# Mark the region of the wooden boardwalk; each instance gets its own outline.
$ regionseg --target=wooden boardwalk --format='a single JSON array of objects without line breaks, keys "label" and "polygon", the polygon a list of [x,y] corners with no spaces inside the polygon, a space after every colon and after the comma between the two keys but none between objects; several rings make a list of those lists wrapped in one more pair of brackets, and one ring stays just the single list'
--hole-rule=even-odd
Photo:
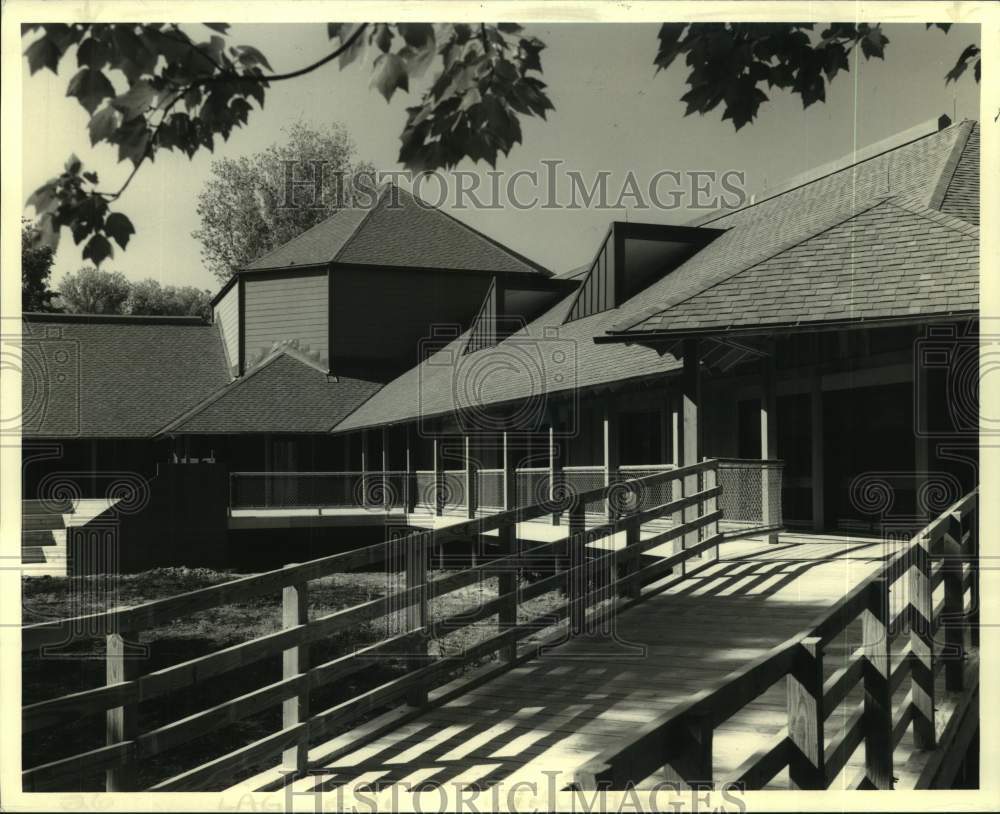
[{"label": "wooden boardwalk", "polygon": [[[500,781],[550,783],[562,789],[578,768],[618,741],[626,741],[641,725],[681,704],[700,691],[722,683],[724,678],[806,628],[810,622],[879,569],[897,548],[869,540],[794,536],[795,542],[780,541],[776,546],[753,540],[724,544],[721,559],[622,612],[613,621],[614,636],[577,637],[469,691],[353,751],[345,751],[343,738],[310,749],[310,765],[325,774],[296,780],[295,792],[371,783],[376,790],[394,784],[487,787]],[[717,781],[733,776],[740,764],[785,730],[788,720],[784,679],[714,730],[713,775]],[[896,788],[912,788],[930,752],[914,751],[909,730],[895,749]],[[827,646],[824,665],[827,678],[844,665],[861,640],[860,620]],[[860,684],[827,719],[826,730],[830,743],[863,699]],[[832,787],[847,786],[864,766],[864,747],[860,745]],[[253,789],[276,780],[274,771],[247,779],[236,788]],[[940,675],[939,729],[949,717],[949,702]],[[786,769],[773,779],[767,788],[788,788]],[[640,784],[640,789],[666,777],[653,776]],[[910,684],[904,681],[897,698],[904,698]]]}]

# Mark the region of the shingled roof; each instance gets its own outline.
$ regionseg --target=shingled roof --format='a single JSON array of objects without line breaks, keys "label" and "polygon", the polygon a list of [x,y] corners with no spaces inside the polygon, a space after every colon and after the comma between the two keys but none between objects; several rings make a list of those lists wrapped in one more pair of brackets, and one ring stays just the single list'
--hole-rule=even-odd
[{"label": "shingled roof", "polygon": [[162,428],[158,435],[192,434],[301,433],[325,433],[382,387],[379,383],[344,377],[331,376],[307,356],[289,347],[279,347],[242,377],[217,390],[191,409]]},{"label": "shingled roof", "polygon": [[[705,321],[722,331],[732,325],[769,325],[789,318],[795,321],[862,320],[876,316],[907,317],[976,310],[978,302],[978,230],[974,224],[931,207],[934,194],[948,188],[952,173],[962,185],[955,167],[973,162],[965,144],[975,129],[972,122],[964,122],[915,139],[740,210],[711,220],[711,226],[728,230],[675,270],[617,308],[563,324],[574,297],[570,294],[536,320],[495,347],[463,355],[465,334],[386,386],[337,427],[338,432],[454,413],[468,408],[538,398],[542,395],[659,375],[679,368],[678,359],[641,346],[594,340],[616,331],[621,341],[653,324],[660,330],[677,316],[679,329],[697,328]],[[948,193],[968,206],[971,198],[956,187]]]},{"label": "shingled roof", "polygon": [[[636,310],[628,302],[609,335],[622,339],[700,331],[721,333],[736,327],[849,320],[866,320],[972,311],[977,309],[978,249],[978,140],[976,123],[966,121],[919,138],[709,222],[728,231],[641,295],[645,307]],[[964,217],[953,217],[941,204],[949,199],[951,211]],[[975,178],[976,193],[969,191]]]},{"label": "shingled roof", "polygon": [[453,270],[477,270],[551,275],[548,270],[506,247],[441,210],[416,199],[411,193],[393,184],[386,184],[381,188],[373,205],[369,207],[346,207],[300,235],[247,265],[246,271],[272,270],[337,262],[341,263]]},{"label": "shingled roof", "polygon": [[22,431],[25,438],[104,438],[149,437],[173,417],[185,411],[230,380],[218,328],[195,318],[41,314],[25,314],[23,320],[22,385]]}]

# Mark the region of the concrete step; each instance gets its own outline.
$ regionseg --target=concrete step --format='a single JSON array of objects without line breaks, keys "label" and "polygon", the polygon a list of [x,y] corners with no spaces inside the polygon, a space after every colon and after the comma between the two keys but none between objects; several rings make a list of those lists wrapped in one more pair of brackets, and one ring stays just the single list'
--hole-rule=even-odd
[{"label": "concrete step", "polygon": [[36,546],[55,547],[60,546],[65,548],[66,544],[66,533],[64,529],[45,529],[43,530],[26,530],[22,531],[22,546]]},{"label": "concrete step", "polygon": [[24,499],[22,502],[22,515],[49,514],[65,514],[74,512],[74,504],[72,500],[66,499],[38,500],[40,499]]},{"label": "concrete step", "polygon": [[54,513],[46,514],[22,515],[22,531],[33,531],[59,529],[65,529],[65,523],[63,515]]}]

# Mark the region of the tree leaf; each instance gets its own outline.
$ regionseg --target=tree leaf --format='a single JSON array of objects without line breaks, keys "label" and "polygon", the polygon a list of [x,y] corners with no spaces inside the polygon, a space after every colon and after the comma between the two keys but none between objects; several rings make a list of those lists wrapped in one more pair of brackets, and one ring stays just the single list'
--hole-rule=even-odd
[{"label": "tree leaf", "polygon": [[78,66],[82,67],[86,66],[96,70],[104,68],[112,58],[111,50],[105,42],[92,35],[83,41],[79,46],[77,52]]},{"label": "tree leaf", "polygon": [[86,259],[90,259],[98,267],[104,259],[113,256],[113,250],[111,244],[103,235],[95,234],[88,242],[81,255]]},{"label": "tree leaf", "polygon": [[26,206],[33,207],[39,216],[48,213],[54,212],[59,204],[59,199],[57,195],[55,181],[50,181],[36,189],[26,201]]},{"label": "tree leaf", "polygon": [[88,113],[92,114],[104,99],[115,96],[114,87],[101,71],[88,67],[84,67],[79,70],[70,81],[66,92],[67,97],[76,97]]},{"label": "tree leaf", "polygon": [[405,61],[399,56],[395,54],[381,54],[374,65],[376,69],[371,81],[372,86],[376,87],[388,102],[397,88],[408,91],[408,77]]},{"label": "tree leaf", "polygon": [[115,133],[115,141],[119,146],[119,161],[130,159],[136,167],[144,158],[150,134],[145,119],[141,116],[124,123]]},{"label": "tree leaf", "polygon": [[27,58],[31,75],[44,68],[49,68],[54,74],[58,74],[58,64],[61,57],[61,52],[46,34],[31,44],[24,53]]},{"label": "tree leaf", "polygon": [[156,96],[156,91],[147,80],[139,80],[131,85],[127,92],[114,98],[111,104],[122,112],[124,120],[128,121],[141,115],[151,108]]},{"label": "tree leaf", "polygon": [[118,244],[122,249],[126,248],[130,238],[135,232],[135,228],[127,216],[119,212],[113,212],[107,216],[104,226],[106,231]]},{"label": "tree leaf", "polygon": [[112,105],[107,105],[92,116],[88,125],[91,144],[95,145],[100,141],[105,140],[109,140],[119,125],[119,114]]},{"label": "tree leaf", "polygon": [[242,46],[237,46],[238,59],[243,65],[248,67],[260,64],[270,71],[274,71],[263,53],[253,46],[244,45]]},{"label": "tree leaf", "polygon": [[205,26],[224,35],[226,35],[231,24],[225,23],[204,23]]}]

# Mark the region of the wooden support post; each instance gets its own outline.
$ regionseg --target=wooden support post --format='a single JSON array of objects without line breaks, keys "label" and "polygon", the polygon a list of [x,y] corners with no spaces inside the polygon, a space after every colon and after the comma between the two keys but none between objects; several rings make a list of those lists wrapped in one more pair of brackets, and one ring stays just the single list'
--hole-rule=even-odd
[{"label": "wooden support post", "polygon": [[864,720],[865,768],[866,779],[875,790],[893,789],[892,698],[889,681],[890,676],[889,621],[889,585],[885,578],[873,580],[868,596],[869,600],[868,606],[862,613],[862,646],[865,659],[864,672]]},{"label": "wooden support post", "polygon": [[442,438],[436,435],[433,439],[433,451],[434,509],[435,515],[442,516],[444,508],[444,474],[442,456]]},{"label": "wooden support post", "polygon": [[622,581],[618,589],[618,595],[623,598],[638,598],[641,594],[641,586],[638,573],[640,560],[640,553],[637,548],[640,538],[640,524],[634,520],[628,520],[625,526],[625,550],[623,554]]},{"label": "wooden support post", "polygon": [[814,371],[811,380],[810,404],[811,420],[811,488],[813,529],[817,532],[823,531],[826,526],[825,514],[824,447],[823,406],[820,374]]},{"label": "wooden support post", "polygon": [[943,556],[942,565],[944,589],[944,601],[942,625],[944,629],[945,651],[945,686],[948,691],[962,691],[964,684],[965,650],[964,633],[966,623],[963,582],[963,525],[961,516],[957,513],[951,513],[943,538]]},{"label": "wooden support post", "polygon": [[[134,679],[138,672],[136,659],[127,655],[127,644],[123,633],[109,633],[106,638],[106,684],[111,685],[120,683]],[[135,703],[107,710],[106,715],[106,743],[110,745],[135,739],[138,734],[138,709]],[[128,762],[126,765],[106,770],[106,792],[137,791],[136,766]]]},{"label": "wooden support post", "polygon": [[[516,626],[518,605],[517,589],[518,585],[517,568],[505,563],[503,569],[498,575],[498,594],[504,597],[498,615],[498,632],[502,633]],[[498,528],[499,556],[503,557],[517,553],[516,523],[506,523]],[[517,656],[517,646],[515,640],[500,650],[499,656],[502,661],[512,662]]]},{"label": "wooden support post", "polygon": [[[306,581],[283,588],[282,601],[282,625],[285,629],[297,627],[308,623],[308,590]],[[309,696],[308,687],[304,684],[298,695],[284,700],[282,707],[282,725],[285,730],[309,719]],[[303,728],[302,733],[295,745],[284,750],[282,765],[285,770],[294,772],[298,776],[306,772],[308,760],[308,729]],[[308,661],[309,645],[301,645],[283,650],[283,667],[282,678],[287,680],[306,673],[309,668]],[[293,567],[290,563],[286,568]]]},{"label": "wooden support post", "polygon": [[418,498],[418,491],[415,467],[415,457],[413,449],[413,425],[406,425],[406,445],[405,464],[406,470],[404,478],[404,499],[405,510],[408,515],[415,511]]},{"label": "wooden support post", "polygon": [[[406,608],[406,628],[408,632],[419,630],[421,634],[411,646],[410,653],[410,667],[415,670],[425,662],[428,650],[429,601],[427,587],[427,577],[430,533],[417,533],[401,538],[400,544],[404,546],[405,568],[405,589],[420,587],[417,597],[409,601]],[[423,686],[415,689],[407,695],[407,703],[412,706],[421,706],[427,704],[427,688]]]},{"label": "wooden support post", "polygon": [[911,549],[912,558],[908,572],[908,591],[910,607],[909,642],[911,653],[911,696],[914,709],[913,734],[915,747],[924,750],[934,749],[936,744],[935,719],[936,700],[934,687],[935,665],[933,626],[933,594],[931,586],[931,565],[928,538],[922,537]]},{"label": "wooden support post", "polygon": [[502,434],[502,479],[503,505],[505,510],[511,510],[517,506],[517,489],[516,460],[515,455],[511,448],[509,433],[505,431]]},{"label": "wooden support post", "polygon": [[389,475],[390,465],[389,467],[388,438],[389,435],[388,428],[383,427],[381,433],[381,462],[382,476],[383,506],[386,511],[390,511],[393,507],[393,502],[391,494],[391,481]]},{"label": "wooden support post", "polygon": [[970,645],[976,649],[980,646],[980,603],[981,603],[979,578],[980,574],[980,556],[978,540],[978,510],[969,519],[969,531],[968,558],[971,571],[970,602],[968,621],[970,629]]},{"label": "wooden support post", "polygon": [[362,505],[366,507],[369,502],[369,477],[368,475],[370,466],[369,436],[367,430],[361,430],[361,466],[362,488]]},{"label": "wooden support post", "polygon": [[465,474],[466,478],[466,496],[467,516],[471,519],[476,517],[479,503],[478,492],[479,481],[478,468],[478,462],[474,457],[472,439],[469,435],[464,437]]},{"label": "wooden support post", "polygon": [[[700,414],[701,392],[700,369],[697,339],[684,339],[683,344],[683,369],[681,379],[681,397],[679,427],[680,435],[679,449],[681,466],[691,466],[701,461]],[[698,492],[698,474],[685,476],[682,486],[682,496],[691,496]],[[683,550],[698,543],[698,532],[695,530],[685,535],[680,543]],[[694,505],[682,510],[682,522],[686,523],[694,521],[697,517],[698,507]],[[682,563],[682,574],[687,572]]]},{"label": "wooden support post", "polygon": [[794,665],[786,680],[786,691],[789,738],[797,749],[789,764],[789,778],[793,788],[808,790],[826,789],[827,785],[824,746],[824,727],[825,715],[823,691],[824,679],[821,639],[814,637],[804,638],[797,650]]},{"label": "wooden support post", "polygon": [[584,533],[586,525],[585,514],[585,504],[579,500],[575,500],[570,510],[569,523],[568,549],[567,554],[570,572],[567,585],[567,591],[569,606],[569,627],[571,636],[581,635],[585,630],[586,607],[584,602],[587,583],[585,564],[585,546]]},{"label": "wooden support post", "polygon": [[[770,339],[765,346],[767,354],[762,360],[762,385],[760,422],[761,456],[762,460],[772,461],[777,460],[776,400],[775,343]],[[770,505],[775,496],[771,494],[771,484],[767,467],[761,467],[761,499],[762,523],[766,528],[774,522],[771,516]],[[769,532],[768,543],[778,543],[777,532]],[[776,497],[780,501],[780,494]]]},{"label": "wooden support post", "polygon": [[666,783],[687,784],[693,789],[713,789],[713,739],[714,733],[711,718],[705,714],[688,714],[677,721],[669,739],[669,754],[660,774]]},{"label": "wooden support post", "polygon": [[[614,404],[609,397],[604,402],[604,417],[602,422],[603,432],[603,484],[606,491],[611,485],[617,481],[619,472],[619,449],[617,412]],[[609,521],[613,520],[614,508],[607,499],[605,505],[606,516]]]},{"label": "wooden support post", "polygon": [[[710,490],[715,488],[718,482],[718,464],[716,461],[711,468],[705,470],[703,474],[703,482],[705,490]],[[714,513],[718,508],[718,497],[713,497],[706,500],[704,510],[706,514]],[[704,526],[705,537],[718,536],[719,530],[719,521],[715,520],[710,526]],[[717,561],[720,557],[719,544],[715,545],[715,558]]]},{"label": "wooden support post", "polygon": [[[550,424],[548,430],[549,460],[549,499],[554,503],[558,495],[562,493],[563,465],[563,454],[562,445],[557,443],[555,436],[555,424]],[[552,513],[552,525],[556,526],[560,524],[561,514],[557,511]]]}]

